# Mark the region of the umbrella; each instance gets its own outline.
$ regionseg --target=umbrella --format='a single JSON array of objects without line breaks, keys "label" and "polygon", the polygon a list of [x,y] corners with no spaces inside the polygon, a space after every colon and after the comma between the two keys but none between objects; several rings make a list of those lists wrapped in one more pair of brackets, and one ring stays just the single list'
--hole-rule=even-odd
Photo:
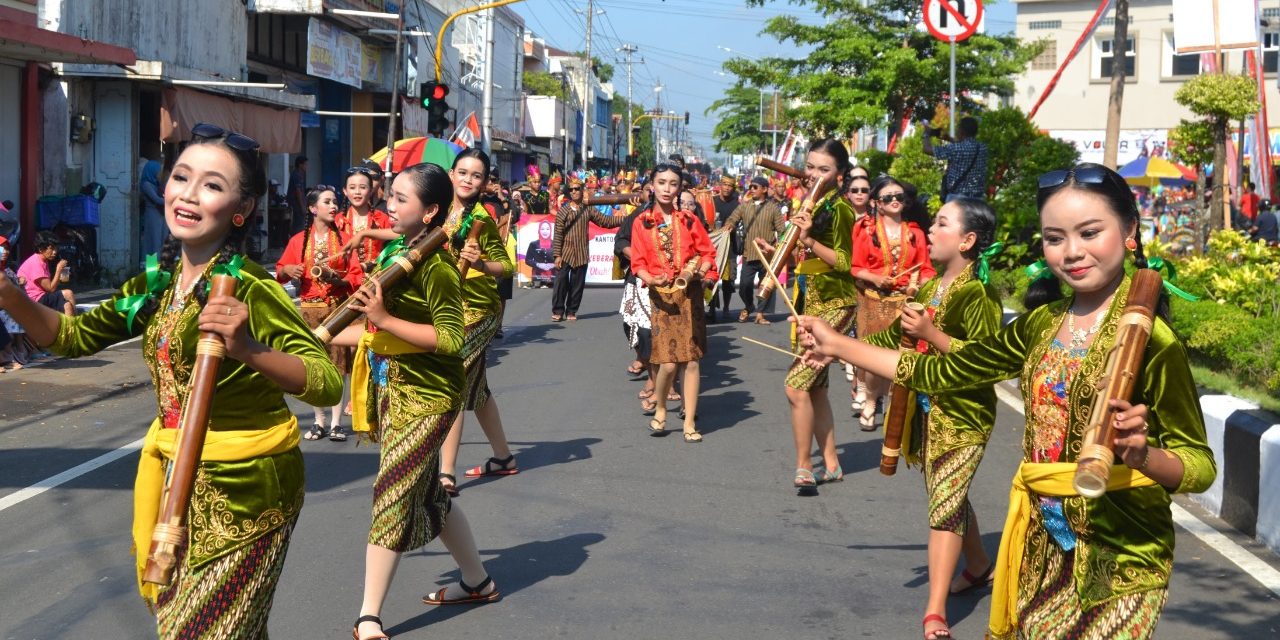
[{"label": "umbrella", "polygon": [[1160,184],[1170,185],[1179,184],[1185,184],[1195,180],[1196,176],[1194,171],[1186,167],[1158,157],[1143,156],[1132,161],[1120,168],[1118,172],[1130,185],[1151,187]]},{"label": "umbrella", "polygon": [[[394,143],[394,154],[391,171],[398,172],[409,166],[423,162],[430,162],[448,170],[452,168],[452,164],[457,155],[462,152],[463,148],[453,143],[440,138],[420,137],[415,137],[399,140]],[[381,166],[385,166],[388,149],[384,147],[368,158]]]}]

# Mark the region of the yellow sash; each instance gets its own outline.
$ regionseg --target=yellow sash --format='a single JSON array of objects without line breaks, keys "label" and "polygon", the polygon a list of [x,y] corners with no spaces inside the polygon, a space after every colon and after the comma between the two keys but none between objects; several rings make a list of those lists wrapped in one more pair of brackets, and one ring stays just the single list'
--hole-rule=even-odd
[{"label": "yellow sash", "polygon": [[[1018,621],[1017,590],[1027,531],[1036,505],[1032,503],[1030,492],[1043,496],[1056,497],[1076,496],[1072,481],[1077,467],[1076,463],[1031,463],[1023,461],[1013,479],[1006,521],[997,557],[989,625],[991,637],[1006,637],[1014,631]],[[1125,465],[1113,465],[1106,488],[1108,492],[1156,485],[1154,480]]]},{"label": "yellow sash", "polygon": [[829,272],[833,270],[831,266],[820,258],[811,258],[805,260],[798,264],[794,271],[794,275],[816,275]]},{"label": "yellow sash", "polygon": [[[144,441],[135,483],[132,533],[139,589],[142,596],[149,602],[155,602],[160,587],[153,584],[143,583],[141,579],[149,552],[153,531],[159,515],[161,498],[166,479],[165,461],[175,459],[181,430],[162,428],[160,420],[156,418],[151,425]],[[229,462],[279,454],[296,447],[301,439],[296,417],[290,415],[288,420],[264,430],[240,431],[208,431],[200,459],[207,462]]]},{"label": "yellow sash", "polygon": [[377,355],[397,355],[426,352],[426,350],[411,344],[386,331],[381,331],[374,333],[367,332],[362,335],[355,352],[351,375],[352,417],[353,431],[367,433],[371,432],[371,426],[368,420],[367,404],[371,371],[368,362],[367,352],[371,350]]}]

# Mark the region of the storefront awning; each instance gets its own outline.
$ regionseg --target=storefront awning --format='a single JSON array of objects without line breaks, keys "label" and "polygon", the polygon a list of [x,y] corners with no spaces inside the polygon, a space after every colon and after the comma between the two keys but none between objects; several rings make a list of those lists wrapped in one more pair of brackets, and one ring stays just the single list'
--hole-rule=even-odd
[{"label": "storefront awning", "polygon": [[247,102],[237,101],[190,89],[176,87],[164,89],[162,96],[160,132],[163,142],[182,142],[190,139],[191,128],[197,123],[206,122],[239,132],[258,141],[263,153],[299,153],[302,149],[300,111],[292,109],[279,109]]},{"label": "storefront awning", "polygon": [[54,62],[92,64],[130,65],[136,62],[135,53],[130,49],[41,28],[7,19],[0,19],[0,57],[26,61],[50,63]]}]

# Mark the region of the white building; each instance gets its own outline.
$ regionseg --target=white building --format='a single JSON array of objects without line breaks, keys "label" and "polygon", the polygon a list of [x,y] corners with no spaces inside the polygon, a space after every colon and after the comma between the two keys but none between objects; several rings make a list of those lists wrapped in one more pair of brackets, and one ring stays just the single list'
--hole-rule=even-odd
[{"label": "white building", "polygon": [[[1201,54],[1178,55],[1175,50],[1172,0],[1131,0],[1128,40],[1123,49],[1128,71],[1121,120],[1122,133],[1118,161],[1123,164],[1145,153],[1163,153],[1167,142],[1167,132],[1182,120],[1195,117],[1173,99],[1180,85],[1201,72]],[[1035,114],[1034,123],[1056,137],[1074,142],[1081,151],[1082,160],[1101,162],[1106,121],[1111,65],[1115,63],[1114,18],[1108,15],[1059,79],[1057,86]],[[1098,4],[1095,0],[1016,0],[1016,36],[1025,41],[1045,41],[1046,49],[1017,81],[1014,104],[1028,113],[1090,20]],[[1263,16],[1271,24],[1264,30],[1263,59],[1267,91],[1268,119],[1273,126],[1280,126],[1280,91],[1276,90],[1277,54],[1280,49],[1280,0],[1260,0]],[[1238,73],[1243,70],[1243,53],[1236,51],[1227,54],[1226,69]],[[1280,138],[1280,129],[1273,128],[1273,147]]]},{"label": "white building", "polygon": [[585,116],[588,120],[588,134],[585,156],[580,145],[576,150],[577,156],[576,167],[602,168],[611,167],[617,151],[616,141],[623,132],[617,131],[612,121],[612,106],[613,86],[609,83],[602,83],[592,68],[587,85],[588,98],[583,101],[585,64],[583,58],[562,50],[547,47],[549,71],[553,74],[564,74],[571,92],[580,109],[585,106]]}]

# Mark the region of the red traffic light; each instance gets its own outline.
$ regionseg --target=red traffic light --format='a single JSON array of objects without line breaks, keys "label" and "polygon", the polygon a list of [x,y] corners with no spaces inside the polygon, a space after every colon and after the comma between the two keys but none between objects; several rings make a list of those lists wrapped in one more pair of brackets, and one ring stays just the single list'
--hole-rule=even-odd
[{"label": "red traffic light", "polygon": [[447,96],[449,92],[449,86],[433,81],[429,81],[421,84],[420,94],[422,106],[426,108],[431,108],[437,104],[444,105],[444,100]]},{"label": "red traffic light", "polygon": [[435,84],[431,89],[431,98],[434,100],[442,100],[449,94],[449,89],[447,85],[439,84]]}]

